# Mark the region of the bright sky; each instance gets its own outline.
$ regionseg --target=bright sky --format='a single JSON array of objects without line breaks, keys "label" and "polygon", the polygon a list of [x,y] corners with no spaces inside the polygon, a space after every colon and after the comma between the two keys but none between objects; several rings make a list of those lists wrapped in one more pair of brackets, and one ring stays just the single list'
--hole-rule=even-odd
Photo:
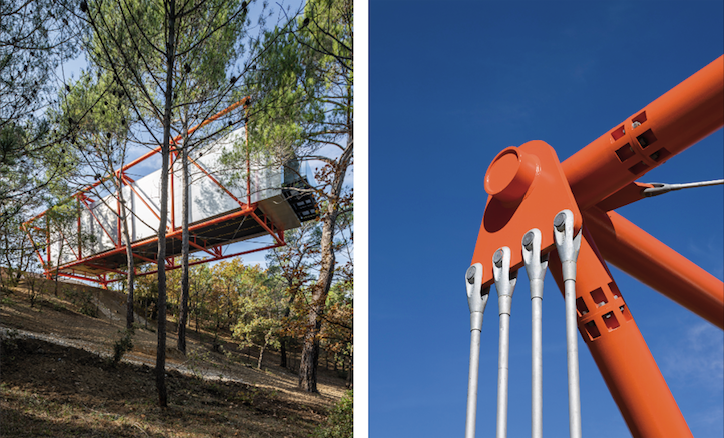
[{"label": "bright sky", "polygon": [[[539,139],[553,145],[562,161],[724,53],[724,14],[722,1],[492,2],[370,1],[369,13],[369,134],[369,298],[369,430],[371,438],[463,436],[469,359],[469,314],[463,279],[471,259],[485,203],[483,176],[492,158],[505,147]],[[695,437],[724,436],[724,338],[722,331],[613,267],[612,272],[637,323]],[[619,213],[720,279],[724,278],[724,190],[720,186],[666,194],[620,209]],[[568,416],[564,308],[562,296],[548,273],[543,303],[544,391],[544,435],[554,437],[568,436]],[[530,436],[530,297],[527,276],[521,271],[512,304],[508,433],[510,437]],[[583,432],[587,438],[631,436],[585,344],[579,337]],[[643,177],[640,181],[681,183],[724,178],[723,136],[721,130]],[[498,333],[497,300],[491,297],[486,310],[482,335],[477,436],[493,436],[495,428]]]}]

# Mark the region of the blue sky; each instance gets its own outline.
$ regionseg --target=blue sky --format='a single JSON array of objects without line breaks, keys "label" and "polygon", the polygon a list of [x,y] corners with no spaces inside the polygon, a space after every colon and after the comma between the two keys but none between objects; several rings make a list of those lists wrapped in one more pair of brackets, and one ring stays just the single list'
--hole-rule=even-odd
[{"label": "blue sky", "polygon": [[[724,53],[724,13],[721,1],[530,2],[369,1],[369,436],[376,438],[408,436],[423,437],[463,436],[469,353],[469,314],[462,279],[471,259],[485,203],[483,179],[488,164],[501,149],[538,139],[548,142],[564,160]],[[695,437],[721,437],[724,433],[724,338],[722,331],[613,267],[613,275]],[[671,193],[622,208],[618,212],[721,280],[724,275],[724,190],[721,186]],[[544,435],[568,436],[564,305],[562,297],[548,273],[544,298]],[[530,296],[526,274],[521,272],[512,303],[508,432],[511,437],[530,435]],[[586,437],[631,436],[583,341],[579,337],[583,429]],[[724,178],[724,139],[720,130],[641,178],[643,182],[679,183]],[[477,436],[493,436],[495,428],[497,361],[497,299],[488,302],[482,334]]]}]

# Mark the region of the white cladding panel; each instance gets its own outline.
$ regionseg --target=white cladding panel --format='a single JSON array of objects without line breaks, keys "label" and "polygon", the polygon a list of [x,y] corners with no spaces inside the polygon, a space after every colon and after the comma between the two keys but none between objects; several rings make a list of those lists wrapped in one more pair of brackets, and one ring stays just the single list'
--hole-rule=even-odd
[{"label": "white cladding panel", "polygon": [[[144,239],[155,236],[157,233],[159,225],[160,208],[161,170],[159,169],[144,177],[135,181],[132,185],[134,190],[129,194],[130,198],[130,204],[133,212],[132,216],[133,218],[131,228],[131,240],[135,242]],[[170,218],[169,217],[166,224],[170,225]]]},{"label": "white cladding panel", "polygon": [[[203,171],[193,163],[189,163],[190,196],[189,223],[193,224],[207,219],[224,215],[239,209],[239,204],[210,178],[207,173],[219,182],[241,202],[247,203],[246,177],[233,185],[228,184],[223,172],[225,167],[220,163],[220,159],[226,149],[230,150],[235,141],[244,141],[244,131],[243,127],[205,149],[201,157],[194,158]],[[159,224],[160,209],[161,169],[131,183],[132,187],[123,187],[124,199],[133,212],[130,221],[130,239],[134,242],[156,236]],[[284,212],[283,226],[288,229],[300,224],[292,210],[283,200],[281,189],[283,178],[283,166],[271,166],[270,159],[251,160],[251,203],[260,202],[272,219]],[[84,207],[81,211],[81,230],[91,239],[84,245],[82,256],[86,257],[113,249],[118,238],[117,201],[114,194],[90,204],[93,214]],[[174,226],[181,227],[182,192],[181,164],[173,163],[173,175],[169,175],[169,195],[173,183],[175,221]],[[65,245],[63,249],[63,262],[74,262],[76,255]],[[60,242],[53,246],[53,252],[57,257]],[[286,209],[280,210],[276,204],[283,204]],[[171,227],[171,213],[166,224]],[[169,196],[169,214],[172,207]],[[293,220],[286,218],[291,214]]]},{"label": "white cladding panel", "polygon": [[[191,186],[189,197],[189,223],[192,224],[238,210],[241,206],[235,200],[212,179],[209,175],[223,186],[237,199],[243,203],[247,202],[247,182],[245,177],[234,184],[229,184],[228,179],[223,172],[227,167],[220,162],[225,151],[230,151],[234,143],[244,139],[244,128],[231,133],[208,149],[203,151],[203,156],[194,158],[195,164],[189,162],[189,179]],[[254,203],[281,194],[282,178],[282,167],[271,165],[270,160],[258,159],[252,161],[250,166],[251,172],[251,202]],[[177,162],[174,166],[174,195],[176,226],[181,226],[182,208],[182,193],[181,164]],[[242,167],[247,166],[243,162]]]},{"label": "white cladding panel", "polygon": [[[77,234],[74,232],[72,236],[68,235],[63,238],[60,233],[51,234],[51,262],[54,267],[57,264],[61,265],[77,260],[74,251],[77,252]],[[69,238],[69,242],[65,240]],[[73,244],[73,247],[69,246]]]}]

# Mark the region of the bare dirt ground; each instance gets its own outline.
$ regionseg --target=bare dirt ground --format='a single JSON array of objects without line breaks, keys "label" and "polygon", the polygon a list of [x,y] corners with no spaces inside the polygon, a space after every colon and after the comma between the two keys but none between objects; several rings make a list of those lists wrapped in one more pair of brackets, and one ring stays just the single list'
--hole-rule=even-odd
[{"label": "bare dirt ground", "polygon": [[210,346],[214,334],[188,329],[187,357],[176,350],[175,323],[167,325],[167,381],[170,407],[165,410],[158,408],[154,374],[157,335],[153,324],[148,323],[148,329],[138,328],[133,339],[134,348],[124,356],[122,363],[114,365],[110,359],[113,343],[119,339],[125,323],[125,295],[86,286],[65,284],[61,287],[85,289],[93,293],[97,319],[78,313],[77,306],[66,299],[63,289],[55,298],[53,283],[47,283],[43,294],[30,306],[28,289],[22,285],[0,296],[0,338],[4,339],[0,359],[0,435],[30,437],[99,436],[208,437],[217,436],[280,437],[307,437],[326,416],[327,411],[344,393],[344,380],[322,366],[319,372],[319,394],[312,395],[297,389],[297,376],[279,365],[278,354],[265,353],[261,371],[255,368],[257,351],[239,351],[229,337],[222,337],[222,353],[212,352]]}]

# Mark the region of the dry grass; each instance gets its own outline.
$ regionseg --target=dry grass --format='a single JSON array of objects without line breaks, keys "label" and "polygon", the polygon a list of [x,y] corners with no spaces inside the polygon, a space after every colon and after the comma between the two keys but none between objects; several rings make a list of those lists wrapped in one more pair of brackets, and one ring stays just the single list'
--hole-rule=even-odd
[{"label": "dry grass", "polygon": [[0,326],[40,334],[44,339],[25,339],[7,334],[0,357],[0,436],[37,437],[115,436],[126,437],[308,437],[343,393],[345,383],[333,373],[320,369],[319,382],[320,394],[312,395],[297,389],[295,374],[277,366],[278,356],[267,353],[261,371],[250,366],[256,359],[237,350],[228,338],[224,339],[225,355],[209,351],[211,334],[189,332],[189,357],[185,357],[174,348],[176,341],[172,333],[167,338],[169,409],[158,409],[153,369],[155,355],[156,333],[139,328],[134,339],[134,349],[123,358],[131,359],[113,366],[108,358],[113,341],[117,340],[125,319],[122,313],[122,295],[107,291],[94,291],[111,313],[94,318],[77,313],[70,302],[54,297],[50,288],[34,308],[30,308],[26,290],[21,287],[0,296]]}]

